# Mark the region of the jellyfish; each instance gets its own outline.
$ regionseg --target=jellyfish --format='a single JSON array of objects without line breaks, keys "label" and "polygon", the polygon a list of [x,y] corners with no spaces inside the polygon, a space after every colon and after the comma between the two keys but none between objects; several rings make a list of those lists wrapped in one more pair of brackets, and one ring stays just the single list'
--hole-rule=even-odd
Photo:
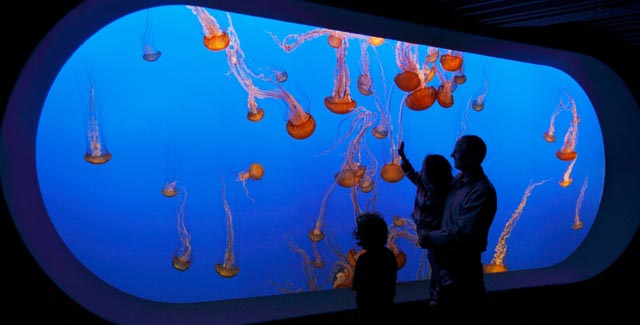
[{"label": "jellyfish", "polygon": [[443,69],[447,71],[454,72],[458,70],[462,67],[463,63],[463,52],[450,50],[445,54],[440,55],[440,64]]},{"label": "jellyfish", "polygon": [[427,53],[424,60],[430,63],[435,63],[439,57],[440,53],[438,48],[436,47],[428,46],[427,51]]},{"label": "jellyfish", "polygon": [[576,161],[577,161],[577,157],[576,159],[572,160],[569,165],[567,169],[563,175],[563,178],[559,181],[559,185],[562,187],[567,187],[571,184],[573,180],[570,176]]},{"label": "jellyfish", "polygon": [[395,47],[396,63],[401,72],[394,77],[394,82],[398,88],[406,92],[410,92],[418,88],[422,82],[419,75],[420,67],[417,57],[418,57],[418,46],[419,45],[405,42],[398,42]]},{"label": "jellyfish", "polygon": [[507,247],[506,242],[510,236],[517,222],[520,217],[530,195],[533,189],[549,181],[549,179],[536,182],[530,182],[523,195],[520,203],[508,221],[498,240],[492,260],[483,268],[485,273],[491,273],[506,272],[508,269],[504,263],[504,259],[507,251]]},{"label": "jellyfish", "polygon": [[88,136],[88,146],[84,158],[84,160],[92,164],[103,164],[107,162],[112,158],[112,154],[108,150],[105,142],[103,133],[100,126],[98,112],[95,106],[95,87],[91,82],[89,96],[89,107]]},{"label": "jellyfish", "polygon": [[479,112],[483,110],[484,108],[484,101],[488,91],[488,82],[486,78],[484,80],[484,87],[482,91],[472,100],[471,106],[475,111]]},{"label": "jellyfish", "polygon": [[435,87],[423,85],[413,91],[406,97],[405,103],[406,107],[415,111],[421,111],[426,109],[430,107],[435,103],[436,99],[437,91]]},{"label": "jellyfish", "polygon": [[366,168],[361,162],[359,158],[362,151],[362,144],[364,135],[367,129],[371,127],[373,123],[373,114],[361,106],[353,112],[356,114],[352,123],[352,127],[348,134],[350,134],[359,124],[359,128],[357,133],[349,144],[345,155],[346,159],[341,166],[340,171],[335,174],[334,177],[339,186],[350,188],[356,186],[361,182],[365,174]]},{"label": "jellyfish", "polygon": [[155,45],[153,39],[152,29],[151,14],[151,10],[147,8],[146,22],[144,31],[141,37],[141,41],[143,53],[142,57],[144,61],[150,62],[154,62],[158,60],[161,55],[161,51],[158,50]]},{"label": "jellyfish", "polygon": [[453,77],[453,79],[454,83],[459,85],[465,83],[467,79],[466,75],[464,73],[464,65],[463,65],[456,71]]},{"label": "jellyfish", "polygon": [[361,42],[360,70],[361,72],[357,80],[358,89],[360,93],[366,96],[369,96],[373,94],[372,84],[370,72],[370,59],[367,50],[369,46],[369,42]]},{"label": "jellyfish", "polygon": [[315,227],[309,231],[308,235],[309,239],[313,242],[318,242],[324,239],[325,235],[323,231],[324,223],[324,215],[328,198],[334,189],[337,182],[333,182],[329,188],[325,193],[321,202],[321,205],[319,213],[315,223]]},{"label": "jellyfish", "polygon": [[194,6],[186,5],[198,19],[203,29],[203,43],[206,48],[212,51],[221,51],[225,49],[229,46],[230,40],[229,36],[226,32],[222,30],[214,17],[210,15],[206,9],[198,6]]},{"label": "jellyfish", "polygon": [[314,259],[310,261],[311,265],[318,269],[323,268],[324,268],[326,264],[317,246],[317,242],[312,242],[311,244],[314,255]]},{"label": "jellyfish", "polygon": [[324,100],[325,106],[332,112],[338,114],[346,114],[352,111],[356,106],[356,101],[351,98],[350,93],[350,80],[349,71],[345,61],[346,57],[346,49],[348,45],[346,38],[336,50],[336,57],[337,59],[334,76],[334,87],[331,96],[327,96]]},{"label": "jellyfish", "polygon": [[[233,27],[230,15],[228,14],[229,25],[227,32],[230,41],[229,46],[225,49],[227,57],[227,61],[231,71],[245,91],[250,94],[250,101],[248,117],[251,121],[251,116],[256,116],[257,120],[261,119],[263,114],[262,110],[257,107],[257,104],[251,104],[257,98],[261,99],[268,98],[278,99],[284,102],[288,113],[288,119],[286,125],[286,129],[289,135],[295,139],[306,139],[314,133],[316,126],[315,120],[311,114],[305,111],[292,95],[288,92],[276,81],[262,74],[256,74],[246,65],[244,53],[240,47],[240,41]],[[259,88],[254,84],[254,79],[265,81],[274,85],[276,89],[264,90]]]},{"label": "jellyfish", "polygon": [[176,196],[179,192],[177,184],[178,184],[177,176],[178,172],[178,165],[176,160],[177,155],[173,149],[169,147],[169,145],[165,143],[163,146],[163,150],[165,158],[166,166],[166,178],[163,186],[161,190],[162,195],[166,197],[172,197]]},{"label": "jellyfish", "polygon": [[[388,163],[384,164],[380,170],[380,177],[385,181],[391,183],[396,183],[402,180],[404,176],[400,163],[401,159],[397,153],[396,144],[391,136],[389,138],[391,144],[390,149],[391,160]],[[398,125],[401,126],[402,124],[402,105],[399,110],[399,116]],[[398,144],[402,141],[402,130],[400,127],[397,137]],[[403,100],[404,103],[407,100]]]},{"label": "jellyfish", "polygon": [[556,153],[557,158],[564,161],[570,161],[576,159],[577,155],[575,148],[577,142],[578,126],[580,119],[577,113],[576,103],[573,98],[567,94],[567,96],[569,99],[570,103],[560,102],[566,109],[571,111],[572,117],[569,127],[565,135],[564,140],[563,146]]},{"label": "jellyfish", "polygon": [[248,180],[261,180],[264,174],[264,169],[262,165],[258,163],[252,163],[247,170],[244,170],[238,173],[237,180],[241,182],[246,196],[250,201],[254,202],[254,199],[250,196],[249,191],[246,185]]},{"label": "jellyfish", "polygon": [[370,36],[368,40],[369,43],[373,46],[379,46],[384,43],[385,39],[380,37]]},{"label": "jellyfish", "polygon": [[441,84],[438,88],[436,95],[436,99],[439,105],[444,108],[449,108],[453,106],[454,102],[453,94],[452,94],[455,89],[455,83],[453,82],[453,78],[447,79],[445,75],[441,70],[437,70],[436,72],[440,80]]},{"label": "jellyfish", "polygon": [[340,36],[340,32],[329,29],[322,28],[318,28],[309,31],[302,34],[293,34],[287,35],[281,42],[277,36],[270,32],[268,32],[272,37],[278,46],[283,49],[286,53],[290,53],[296,49],[299,46],[305,42],[323,36],[327,36],[327,41],[330,46],[334,48],[339,48],[342,44],[342,37]]},{"label": "jellyfish", "polygon": [[549,127],[547,131],[543,134],[543,138],[548,142],[551,143],[555,142],[556,138],[555,133],[555,121],[557,117],[561,110],[560,107],[562,106],[558,105],[557,105],[554,110],[551,117]]},{"label": "jellyfish", "polygon": [[585,179],[582,185],[578,200],[577,199],[576,205],[574,221],[572,225],[572,229],[577,230],[578,230],[582,229],[584,224],[583,223],[580,217],[580,212],[584,198],[585,192],[588,185],[588,179],[585,175]]},{"label": "jellyfish", "polygon": [[288,245],[290,250],[298,255],[302,258],[304,271],[307,279],[307,284],[310,291],[315,291],[321,288],[318,283],[316,268],[313,264],[313,262],[305,251],[295,243],[291,237],[287,237]]},{"label": "jellyfish", "polygon": [[227,230],[227,241],[226,248],[222,263],[216,263],[215,268],[216,272],[221,276],[226,278],[230,278],[235,276],[239,273],[240,269],[236,262],[236,261],[233,249],[234,241],[234,236],[231,210],[226,197],[226,185],[223,178],[222,181],[222,199],[226,216]]},{"label": "jellyfish", "polygon": [[387,242],[387,247],[393,252],[396,259],[398,270],[402,269],[406,264],[407,258],[406,253],[404,252],[397,246],[396,241],[398,239],[399,235],[400,234],[396,233],[393,232],[389,234]]},{"label": "jellyfish", "polygon": [[172,262],[174,269],[181,271],[185,271],[191,266],[191,236],[186,227],[185,218],[185,209],[187,198],[187,193],[185,189],[181,187],[182,199],[177,215],[177,230],[179,241],[179,245],[173,256]]},{"label": "jellyfish", "polygon": [[469,116],[470,108],[472,105],[473,99],[471,98],[467,101],[467,105],[466,105],[462,115],[460,128],[458,132],[457,137],[458,138],[462,137],[466,132],[467,125]]}]

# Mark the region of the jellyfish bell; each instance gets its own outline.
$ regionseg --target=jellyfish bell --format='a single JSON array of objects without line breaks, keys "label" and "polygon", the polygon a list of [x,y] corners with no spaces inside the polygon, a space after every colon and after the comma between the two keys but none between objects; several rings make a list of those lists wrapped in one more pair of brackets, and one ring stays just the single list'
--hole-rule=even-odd
[{"label": "jellyfish bell", "polygon": [[359,190],[364,193],[368,193],[372,191],[374,187],[374,182],[372,178],[365,175],[363,179],[358,185]]},{"label": "jellyfish bell", "polygon": [[92,164],[103,164],[111,160],[112,156],[112,154],[108,152],[104,152],[104,153],[96,155],[94,155],[91,153],[86,153],[84,156],[84,160]]},{"label": "jellyfish bell", "polygon": [[405,224],[405,219],[400,217],[396,215],[392,217],[394,218],[393,219],[392,222],[394,226],[399,227],[403,227]]},{"label": "jellyfish bell", "polygon": [[179,191],[178,190],[175,182],[166,182],[161,191],[162,195],[163,195],[166,197],[173,197],[177,195]]},{"label": "jellyfish bell", "polygon": [[240,269],[241,268],[231,265],[226,265],[223,263],[216,263],[215,265],[215,269],[218,274],[223,277],[227,278],[231,278],[235,276],[239,273]]},{"label": "jellyfish bell", "polygon": [[389,132],[387,128],[384,125],[380,124],[371,129],[371,131],[374,137],[378,139],[382,139],[386,138]]},{"label": "jellyfish bell", "polygon": [[323,268],[324,268],[326,264],[324,260],[320,259],[318,260],[313,260],[309,263],[314,267],[318,269]]},{"label": "jellyfish bell", "polygon": [[433,47],[429,47],[427,51],[427,55],[425,56],[425,60],[430,63],[435,63],[437,60],[440,54],[439,50],[438,49]]},{"label": "jellyfish bell", "polygon": [[488,274],[490,273],[494,273],[507,272],[508,270],[506,266],[500,264],[496,264],[491,263],[487,264],[483,267],[483,269],[484,273]]},{"label": "jellyfish bell", "polygon": [[157,61],[160,57],[162,53],[161,51],[157,51],[155,52],[146,52],[142,55],[142,59],[145,61],[149,62],[153,62]]},{"label": "jellyfish bell", "polygon": [[440,56],[440,63],[443,69],[447,71],[454,72],[458,70],[462,67],[463,60],[462,56],[458,55],[450,54],[444,54]]},{"label": "jellyfish bell", "polygon": [[360,93],[366,96],[368,96],[372,95],[373,91],[372,86],[372,82],[370,76],[366,74],[360,74],[357,80],[358,89]]},{"label": "jellyfish bell", "polygon": [[357,105],[356,101],[350,98],[346,99],[337,99],[332,96],[327,96],[324,101],[325,106],[332,112],[338,114],[346,114],[352,111]]},{"label": "jellyfish bell", "polygon": [[390,183],[394,183],[398,182],[403,179],[404,173],[400,165],[396,163],[393,162],[386,164],[381,168],[380,175],[382,179]]},{"label": "jellyfish bell", "polygon": [[544,140],[550,143],[551,143],[555,142],[556,138],[556,136],[555,135],[548,132],[546,132],[543,134]]},{"label": "jellyfish bell", "polygon": [[378,46],[384,43],[385,39],[386,38],[376,37],[371,36],[370,38],[369,36],[369,43],[373,46]]},{"label": "jellyfish bell", "polygon": [[247,114],[247,119],[252,122],[257,122],[262,120],[264,116],[264,110],[261,108],[257,108],[255,112],[251,111],[250,110]]},{"label": "jellyfish bell", "polygon": [[582,221],[578,221],[576,222],[572,225],[572,229],[577,230],[581,229],[582,227],[583,229],[583,223]]},{"label": "jellyfish bell", "polygon": [[437,92],[434,86],[429,86],[427,87],[421,87],[414,91],[409,94],[406,99],[405,104],[408,108],[417,111],[421,111],[426,109],[432,106],[436,99],[436,94]]},{"label": "jellyfish bell", "polygon": [[394,77],[394,81],[397,87],[402,90],[406,92],[410,92],[415,90],[421,85],[421,81],[417,73],[410,71],[402,71]]},{"label": "jellyfish bell", "polygon": [[221,32],[203,36],[203,43],[206,48],[212,51],[221,51],[227,48],[230,42],[230,39],[227,33],[223,31]]},{"label": "jellyfish bell", "polygon": [[558,150],[556,153],[557,158],[563,161],[571,161],[577,158],[577,153],[576,151],[564,150]]},{"label": "jellyfish bell", "polygon": [[335,174],[334,177],[338,185],[343,187],[350,188],[355,186],[359,184],[364,176],[366,170],[366,166],[358,166],[354,168],[346,168]]},{"label": "jellyfish bell", "polygon": [[559,181],[559,185],[564,188],[568,187],[572,182],[574,180],[570,178],[566,179],[564,179]]},{"label": "jellyfish bell", "polygon": [[288,72],[284,70],[280,71],[277,71],[275,75],[276,79],[279,83],[284,83],[288,78]]},{"label": "jellyfish bell", "polygon": [[248,172],[249,178],[253,180],[261,180],[264,175],[264,169],[262,165],[258,163],[252,163],[249,167]]},{"label": "jellyfish bell", "polygon": [[440,85],[437,90],[436,97],[436,99],[440,106],[444,108],[448,108],[452,107],[454,103],[454,99],[450,88],[442,85]]},{"label": "jellyfish bell", "polygon": [[297,124],[293,124],[291,119],[287,121],[286,128],[287,132],[292,138],[300,140],[305,139],[311,136],[314,132],[316,127],[316,123],[312,115],[307,113],[307,119],[301,123]]},{"label": "jellyfish bell", "polygon": [[[484,103],[480,101],[476,100],[473,100],[471,105],[472,109],[478,112],[482,111],[484,108]],[[551,142],[555,141],[555,136],[551,135],[550,136],[554,139],[550,141],[548,140],[546,141]],[[545,132],[545,140],[547,136],[547,135]]]},{"label": "jellyfish bell", "polygon": [[453,80],[455,84],[463,84],[465,83],[467,79],[466,75],[462,74],[459,74],[454,76]]},{"label": "jellyfish bell", "polygon": [[325,235],[321,230],[317,229],[312,229],[308,234],[309,239],[313,242],[319,242],[324,239]]},{"label": "jellyfish bell", "polygon": [[334,48],[340,48],[342,45],[343,40],[342,39],[336,32],[332,32],[328,35],[327,40],[329,45]]},{"label": "jellyfish bell", "polygon": [[191,262],[190,257],[186,255],[180,256],[174,255],[172,260],[172,264],[175,269],[181,271],[185,271],[190,268]]}]

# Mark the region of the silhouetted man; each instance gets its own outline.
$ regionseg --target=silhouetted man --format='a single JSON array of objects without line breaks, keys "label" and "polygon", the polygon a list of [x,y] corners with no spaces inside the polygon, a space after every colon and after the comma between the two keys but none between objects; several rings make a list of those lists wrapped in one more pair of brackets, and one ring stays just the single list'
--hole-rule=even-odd
[{"label": "silhouetted man", "polygon": [[447,197],[441,228],[434,231],[419,231],[420,246],[435,251],[441,264],[440,279],[442,285],[440,291],[440,306],[464,312],[471,308],[482,307],[486,290],[481,255],[486,250],[488,239],[488,234],[497,209],[497,196],[494,186],[487,177],[481,165],[486,155],[486,145],[480,137],[473,135],[466,135],[459,138],[451,155],[454,161],[454,167],[460,171],[454,179],[453,188]]}]

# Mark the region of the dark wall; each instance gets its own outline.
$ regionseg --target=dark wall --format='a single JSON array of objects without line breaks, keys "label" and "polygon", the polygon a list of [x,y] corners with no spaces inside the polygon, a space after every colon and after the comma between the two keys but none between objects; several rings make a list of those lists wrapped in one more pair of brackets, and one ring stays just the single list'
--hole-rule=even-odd
[{"label": "dark wall", "polygon": [[[517,312],[520,319],[556,321],[619,320],[640,320],[640,310],[637,297],[640,287],[639,245],[638,232],[634,240],[618,261],[603,273],[590,280],[574,284],[513,290],[490,293],[490,308],[488,312],[496,315],[497,319],[508,321],[505,316]],[[2,294],[5,302],[3,319],[12,324],[40,323],[43,317],[50,323],[77,324],[94,324],[106,322],[71,299],[41,270],[20,237],[8,212],[3,194],[0,204],[2,237],[5,243],[5,254],[3,259]],[[26,1],[12,3],[12,10],[5,9],[1,22],[3,52],[1,81],[2,114],[6,106],[14,84],[30,54],[52,26],[81,1],[76,0],[68,1],[45,1],[36,5]],[[595,57],[611,67],[622,77],[634,94],[636,100],[640,102],[640,85],[637,68],[633,67],[634,53],[608,48],[598,47],[596,43],[589,47],[579,42],[571,43],[567,35],[555,33],[551,30],[528,36],[510,34],[504,31],[492,35],[498,37],[537,45],[554,46],[567,50],[581,52]],[[366,12],[421,22],[421,16],[410,10],[394,14],[394,8],[386,8],[377,2],[358,5],[359,2],[344,1],[340,4]],[[411,323],[421,315],[425,315],[424,323],[430,313],[422,301],[401,306],[401,321]],[[453,17],[448,20],[441,16],[437,19],[423,21],[458,30],[475,31],[491,36],[491,31],[466,26],[460,17]],[[339,322],[353,318],[353,311],[334,314],[314,316],[288,321],[293,324],[302,321],[316,321]],[[328,0],[315,2],[332,3]]]}]

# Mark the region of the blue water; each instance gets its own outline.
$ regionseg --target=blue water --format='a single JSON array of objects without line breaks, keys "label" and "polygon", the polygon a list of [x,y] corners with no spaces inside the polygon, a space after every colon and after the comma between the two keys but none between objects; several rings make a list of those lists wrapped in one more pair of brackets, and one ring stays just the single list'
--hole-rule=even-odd
[{"label": "blue water", "polygon": [[[364,96],[357,91],[356,78],[361,73],[360,38],[348,38],[346,61],[351,78],[350,91],[359,108],[351,114],[340,115],[330,112],[322,102],[333,93],[336,53],[324,36],[306,41],[289,54],[278,47],[268,31],[281,39],[290,34],[300,34],[318,28],[230,13],[248,67],[257,72],[287,71],[289,79],[280,85],[314,117],[317,127],[309,139],[295,140],[286,133],[287,105],[276,98],[256,99],[266,116],[257,123],[246,119],[248,95],[230,70],[225,51],[214,52],[202,46],[203,29],[196,16],[185,6],[164,6],[130,14],[104,27],[78,48],[59,73],[44,104],[37,135],[37,169],[43,199],[56,230],[77,259],[101,279],[119,289],[142,298],[165,302],[196,302],[273,295],[289,292],[331,289],[335,271],[331,266],[351,248],[358,248],[352,236],[355,212],[351,189],[332,185],[356,133],[347,133],[352,126],[358,129],[356,112],[372,112],[379,119],[387,108],[393,129],[390,137],[376,140],[368,129],[360,145],[368,168],[380,168],[391,161],[399,140],[405,141],[407,155],[417,169],[427,153],[439,153],[448,157],[460,133],[480,135],[489,146],[484,168],[498,191],[498,210],[483,260],[490,264],[501,237],[505,239],[502,264],[510,271],[544,267],[561,262],[581,244],[595,219],[603,189],[605,152],[596,113],[586,93],[570,76],[554,68],[464,52],[464,71],[468,80],[454,91],[455,104],[447,110],[436,104],[424,111],[412,111],[403,106],[404,92],[397,88],[392,79],[399,71],[395,57],[396,40],[387,39],[382,45],[368,48],[375,96]],[[355,192],[358,209],[380,211],[391,226],[393,217],[409,218],[416,188],[406,179],[390,184],[374,173],[375,189],[371,193]],[[573,118],[570,111],[561,111],[554,122],[557,141],[548,144],[543,138],[555,108],[568,93],[575,101],[579,120],[576,147],[578,157],[573,166],[555,157]],[[398,273],[399,282],[423,280],[428,272],[421,250],[409,240],[401,237],[395,243],[407,256],[407,263]],[[91,104],[97,112],[102,140],[113,159],[103,164],[91,164],[83,159],[88,147],[87,131]],[[321,217],[326,237],[315,246],[327,265],[320,270],[308,265],[300,252],[315,259],[312,243],[307,235]],[[183,272],[171,266],[185,230],[190,237],[191,266]],[[215,263],[222,263],[229,246],[240,273],[228,279],[215,271]],[[264,178],[241,182],[237,176],[255,162],[264,166]],[[488,88],[483,111],[469,110],[469,101],[485,90],[485,81]],[[165,198],[160,191],[167,180],[176,180],[181,194]],[[142,59],[145,43],[162,52],[154,63]],[[207,9],[224,31],[229,25],[226,12]],[[256,87],[276,90],[276,85],[255,78]],[[558,185],[570,168],[571,185],[564,187]],[[419,45],[419,62],[423,63],[428,44]],[[580,230],[571,228],[578,218],[584,224]],[[528,185],[543,182],[525,196]],[[429,83],[437,87],[440,83],[437,77]],[[95,90],[93,103],[89,96],[92,86]],[[291,242],[301,249],[292,252]]]}]

